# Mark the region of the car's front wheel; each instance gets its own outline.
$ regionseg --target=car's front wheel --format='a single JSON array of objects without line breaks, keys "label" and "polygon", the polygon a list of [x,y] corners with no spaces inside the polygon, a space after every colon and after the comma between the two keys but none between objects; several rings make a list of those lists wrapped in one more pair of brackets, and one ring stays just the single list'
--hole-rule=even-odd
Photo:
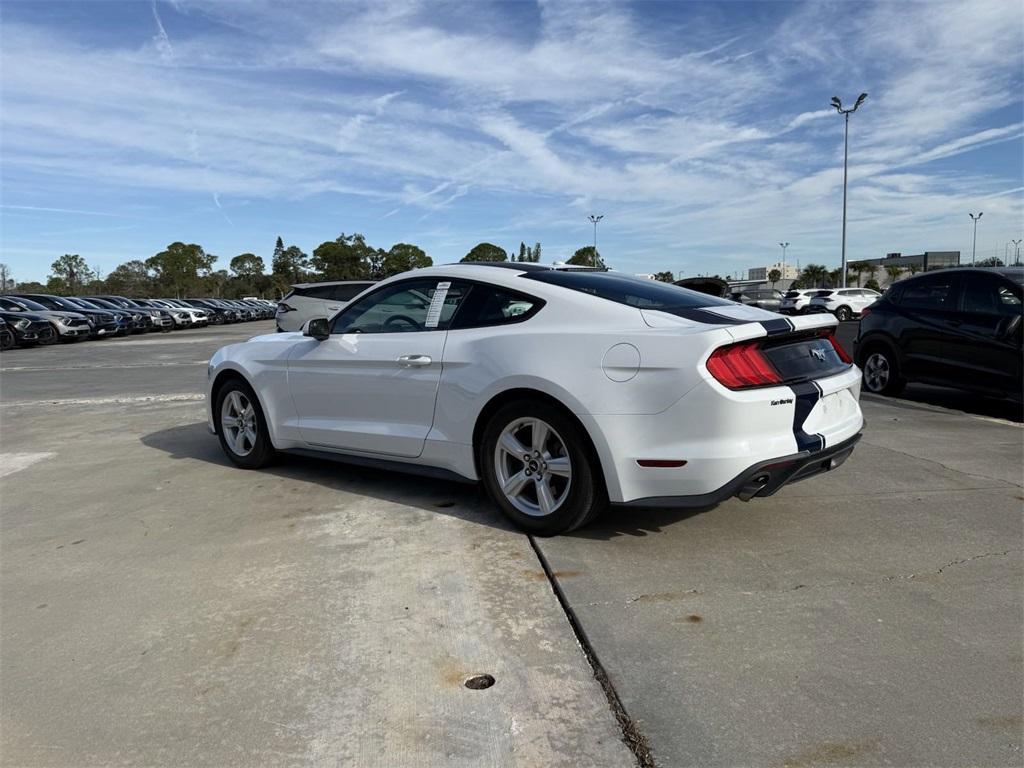
[{"label": "car's front wheel", "polygon": [[240,379],[231,379],[218,390],[215,406],[215,413],[218,420],[218,435],[223,451],[234,464],[243,469],[256,469],[268,465],[275,457],[275,451],[269,437],[265,418],[255,395],[250,386]]},{"label": "car's front wheel", "polygon": [[573,530],[585,524],[607,506],[607,495],[596,459],[581,428],[556,407],[543,402],[517,401],[501,407],[487,424],[480,447],[479,461],[485,487],[493,500],[514,523],[528,532],[543,536],[549,536]]},{"label": "car's front wheel", "polygon": [[894,354],[884,347],[880,346],[870,348],[865,359],[863,371],[863,382],[866,389],[874,394],[896,395],[904,388],[905,382],[900,376],[899,364]]}]

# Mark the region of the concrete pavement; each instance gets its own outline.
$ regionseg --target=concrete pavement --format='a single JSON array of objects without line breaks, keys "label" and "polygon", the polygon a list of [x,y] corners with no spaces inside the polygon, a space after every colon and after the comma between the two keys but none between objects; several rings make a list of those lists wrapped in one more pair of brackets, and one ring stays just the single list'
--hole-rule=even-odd
[{"label": "concrete pavement", "polygon": [[[1021,765],[1023,429],[995,418],[991,402],[967,415],[925,402],[865,397],[866,437],[842,470],[747,504],[734,500],[703,513],[620,511],[571,536],[533,541],[511,530],[473,487],[293,458],[267,471],[247,473],[230,467],[205,429],[201,398],[207,357],[216,347],[268,329],[261,323],[3,353],[0,370],[0,763],[13,766],[132,765],[630,766],[638,763],[571,627],[571,616],[638,733],[658,766]],[[494,687],[471,691],[463,683],[478,673],[495,677]],[[535,545],[566,603],[560,605]]]},{"label": "concrete pavement", "polygon": [[[201,387],[206,367],[194,364],[228,339],[254,334],[253,325],[171,336],[4,354],[0,465],[17,469],[4,478],[0,519],[0,712],[0,761],[9,766],[176,766],[329,765],[336,766],[630,766],[636,762],[527,538],[513,531],[470,487],[310,461],[286,461],[268,472],[245,472],[228,465],[203,421],[201,401],[173,399]],[[486,690],[469,690],[463,683],[476,674],[491,674],[497,682]]]}]

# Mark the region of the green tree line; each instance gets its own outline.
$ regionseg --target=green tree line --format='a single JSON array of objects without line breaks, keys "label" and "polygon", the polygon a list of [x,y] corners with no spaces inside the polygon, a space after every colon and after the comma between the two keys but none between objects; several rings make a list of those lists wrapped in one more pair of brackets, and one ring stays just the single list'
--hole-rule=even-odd
[{"label": "green tree line", "polygon": [[[387,250],[370,246],[362,234],[340,234],[337,238],[321,243],[309,255],[296,245],[285,246],[283,238],[277,237],[268,271],[264,258],[252,253],[242,253],[228,260],[228,269],[214,269],[218,257],[208,252],[199,244],[176,242],[149,258],[130,260],[118,266],[105,276],[78,254],[65,254],[53,262],[46,282],[14,282],[6,265],[0,265],[1,290],[12,290],[16,284],[19,291],[64,295],[87,294],[112,294],[145,297],[213,296],[227,298],[250,296],[273,298],[283,295],[293,283],[340,280],[378,280],[413,269],[433,266],[433,260],[421,247],[407,243],[396,243]],[[529,247],[521,241],[519,249],[512,257],[503,249],[490,243],[478,243],[461,261],[497,261],[538,262],[542,256],[540,241]],[[588,249],[580,249],[574,259]]]}]

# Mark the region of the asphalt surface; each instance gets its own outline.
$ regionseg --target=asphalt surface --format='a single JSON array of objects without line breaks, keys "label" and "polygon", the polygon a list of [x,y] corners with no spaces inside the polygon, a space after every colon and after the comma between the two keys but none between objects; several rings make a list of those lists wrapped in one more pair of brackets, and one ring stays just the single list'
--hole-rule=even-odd
[{"label": "asphalt surface", "polygon": [[[926,391],[919,401],[865,397],[865,439],[841,470],[746,504],[734,500],[702,513],[616,511],[575,535],[533,541],[511,530],[473,487],[295,458],[258,474],[230,467],[205,429],[201,397],[207,357],[220,345],[271,329],[269,322],[3,353],[0,371],[0,763],[19,766],[136,765],[629,766],[637,762],[566,616],[567,609],[658,766],[1021,765],[1022,701],[1022,427],[998,417],[1001,404],[963,399],[976,413],[948,410]],[[479,672],[497,678],[492,688],[469,691],[463,682]],[[542,566],[546,563],[566,604],[561,605]]]}]

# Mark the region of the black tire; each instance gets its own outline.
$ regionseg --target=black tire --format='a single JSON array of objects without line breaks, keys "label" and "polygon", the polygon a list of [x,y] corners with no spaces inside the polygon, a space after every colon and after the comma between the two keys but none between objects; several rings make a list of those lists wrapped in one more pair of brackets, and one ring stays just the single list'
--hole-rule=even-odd
[{"label": "black tire", "polygon": [[850,320],[854,317],[850,308],[845,306],[840,306],[836,311],[836,316],[837,320],[841,322],[845,322]]},{"label": "black tire", "polygon": [[[552,536],[582,527],[607,507],[607,494],[599,462],[585,433],[575,421],[560,409],[542,401],[522,400],[504,405],[491,417],[485,428],[478,450],[478,461],[484,486],[493,501],[511,521],[526,532],[542,536]],[[527,496],[532,488],[538,507],[534,514],[529,514],[516,507],[502,489],[497,462],[498,441],[507,428],[529,420],[538,420],[554,431],[551,447],[558,450],[557,459],[568,459],[572,477],[567,481],[547,473],[546,463],[541,474],[548,481],[563,485],[554,510],[548,514],[540,513],[536,474],[533,481],[522,488]],[[526,463],[515,458],[524,473],[529,474]]]},{"label": "black tire", "polygon": [[893,396],[898,395],[905,387],[906,381],[902,376],[898,358],[888,346],[876,343],[866,349],[863,358],[862,382],[865,389],[874,394]]},{"label": "black tire", "polygon": [[13,334],[9,331],[6,330],[2,333],[0,333],[0,351],[5,351],[15,347],[15,340]]},{"label": "black tire", "polygon": [[[232,463],[243,469],[259,469],[272,463],[276,458],[276,452],[270,440],[265,418],[257,398],[248,383],[239,378],[230,378],[217,391],[215,402],[214,419],[217,434],[223,451]],[[237,392],[253,409],[255,440],[245,440],[252,443],[248,453],[241,453],[232,443],[222,422],[225,401]]]}]

